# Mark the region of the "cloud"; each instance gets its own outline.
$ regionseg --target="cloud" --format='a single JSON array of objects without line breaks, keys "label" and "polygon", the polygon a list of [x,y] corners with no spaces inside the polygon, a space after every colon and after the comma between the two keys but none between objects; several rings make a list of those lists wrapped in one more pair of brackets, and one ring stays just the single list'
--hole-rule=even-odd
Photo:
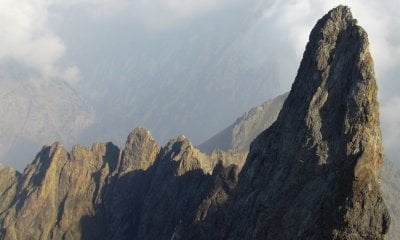
[{"label": "cloud", "polygon": [[66,49],[62,40],[52,32],[49,22],[49,13],[50,1],[24,0],[15,1],[11,0],[1,0],[0,5],[0,61],[11,59],[17,63],[21,64],[25,67],[33,70],[40,74],[42,79],[63,78],[63,72],[64,70],[56,63],[64,56]]},{"label": "cloud", "polygon": [[[42,0],[0,0],[0,63],[11,59],[15,62],[22,65],[24,69],[30,69],[35,72],[34,75],[40,74],[40,79],[50,80],[51,79],[61,79],[71,83],[77,83],[80,77],[79,68],[76,66],[64,66],[60,64],[67,51],[67,47],[61,38],[55,34],[54,30],[51,25],[51,17],[54,12],[51,7],[66,10],[73,8],[79,8],[86,9],[86,14],[94,18],[116,18],[122,13],[126,21],[130,19],[141,23],[149,29],[154,30],[161,30],[170,28],[183,23],[199,15],[217,8],[225,4],[231,4],[237,1],[219,0],[220,1],[211,0],[200,1],[190,0],[155,0],[151,1],[141,0],[59,0],[52,1]],[[1,69],[0,71],[6,71],[5,69]]]}]

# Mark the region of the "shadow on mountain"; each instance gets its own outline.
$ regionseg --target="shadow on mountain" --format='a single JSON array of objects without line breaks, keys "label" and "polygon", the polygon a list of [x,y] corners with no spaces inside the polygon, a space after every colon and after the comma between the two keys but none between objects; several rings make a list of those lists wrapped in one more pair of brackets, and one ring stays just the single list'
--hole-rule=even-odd
[{"label": "shadow on mountain", "polygon": [[[198,222],[204,220],[207,215],[216,211],[221,208],[237,182],[238,169],[234,165],[226,168],[219,162],[211,175],[206,173],[201,168],[188,170],[182,169],[183,161],[195,161],[195,159],[186,159],[174,160],[165,155],[156,159],[153,165],[146,170],[136,170],[125,174],[121,176],[117,175],[111,177],[107,185],[102,192],[102,203],[95,206],[95,213],[91,216],[84,216],[80,221],[82,232],[82,239],[169,239],[183,229],[191,227]],[[182,146],[175,145],[175,150],[182,151]]]}]

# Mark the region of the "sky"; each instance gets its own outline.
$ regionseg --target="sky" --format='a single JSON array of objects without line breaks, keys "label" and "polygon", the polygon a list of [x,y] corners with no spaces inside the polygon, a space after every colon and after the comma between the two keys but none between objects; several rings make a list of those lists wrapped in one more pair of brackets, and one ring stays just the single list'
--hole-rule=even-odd
[{"label": "sky", "polygon": [[[246,4],[246,0],[80,0],[0,0],[0,70],[5,71],[3,63],[12,60],[35,74],[27,77],[34,81],[65,81],[73,87],[77,87],[85,82],[82,64],[77,58],[67,57],[82,46],[72,41],[81,29],[76,25],[72,28],[67,28],[68,21],[73,22],[75,17],[84,20],[86,25],[93,24],[93,31],[102,31],[95,26],[109,24],[112,29],[119,22],[128,23],[141,34],[148,34],[164,32],[171,32],[184,27],[205,15]],[[311,0],[293,0],[261,1],[254,0],[253,3],[264,8],[261,15],[248,32],[249,42],[260,36],[261,41],[268,40],[262,52],[272,59],[277,59],[281,64],[278,70],[279,88],[276,93],[282,93],[289,90],[308,38],[309,33],[317,20],[333,7],[339,4],[351,6],[353,15],[369,34],[371,51],[374,58],[378,83],[382,125],[385,147],[391,158],[396,158],[400,153],[397,147],[397,141],[400,137],[400,84],[397,78],[400,72],[400,11],[400,4],[398,0],[384,0],[380,1],[364,0],[341,1]],[[257,58],[260,51],[251,45],[244,49],[253,53],[252,58]],[[293,49],[287,55],[282,53],[281,49]],[[97,35],[93,33],[91,41],[96,41]],[[70,16],[68,12],[73,12],[80,16]],[[285,66],[293,66],[289,72]],[[263,42],[255,45],[260,46]]]}]

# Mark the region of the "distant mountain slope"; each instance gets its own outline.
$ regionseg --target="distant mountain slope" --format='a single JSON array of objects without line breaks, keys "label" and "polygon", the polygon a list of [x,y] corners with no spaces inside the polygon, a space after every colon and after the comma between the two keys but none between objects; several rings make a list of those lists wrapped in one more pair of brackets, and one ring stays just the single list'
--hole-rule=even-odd
[{"label": "distant mountain slope", "polygon": [[382,190],[384,199],[388,207],[391,218],[391,226],[389,230],[388,239],[393,240],[400,239],[400,167],[395,163],[385,159],[385,163],[382,169],[381,175],[382,181]]},{"label": "distant mountain slope", "polygon": [[[285,61],[271,56],[276,50],[264,42],[273,41],[266,28],[266,21],[263,17],[263,13],[267,6],[271,5],[270,1],[248,0],[219,9],[186,23],[184,27],[180,27],[159,31],[145,31],[135,28],[132,23],[120,21],[115,23],[115,33],[112,43],[99,41],[91,42],[85,36],[91,37],[92,26],[77,18],[75,24],[88,29],[75,37],[73,41],[80,47],[69,50],[73,56],[81,56],[77,60],[82,73],[83,81],[76,85],[94,107],[97,116],[95,124],[84,133],[86,143],[91,143],[93,139],[112,142],[121,145],[125,135],[133,126],[143,126],[150,129],[157,141],[164,143],[173,136],[184,133],[197,145],[245,110],[263,101],[266,96],[274,96],[290,85],[281,86],[281,82],[271,80],[281,77],[289,80],[295,72],[296,66],[285,62],[284,72],[280,63]],[[294,49],[289,47],[278,50],[282,54],[294,55]],[[109,33],[100,32],[100,37],[109,38]],[[124,29],[122,34],[118,29]],[[98,30],[104,26],[97,26]]]},{"label": "distant mountain slope", "polygon": [[50,140],[52,142],[62,138],[69,145],[78,140],[82,131],[92,124],[95,120],[95,115],[93,110],[80,95],[65,83],[59,81],[37,82],[33,81],[17,80],[10,81],[1,79],[0,75],[0,115],[2,116],[0,120],[0,159],[1,163],[17,168],[22,170],[42,145]]},{"label": "distant mountain slope", "polygon": [[247,151],[251,143],[261,132],[269,127],[276,119],[289,93],[285,93],[273,99],[269,100],[257,107],[253,108],[236,120],[233,124],[203,143],[198,146],[200,150],[210,153],[215,149]]}]

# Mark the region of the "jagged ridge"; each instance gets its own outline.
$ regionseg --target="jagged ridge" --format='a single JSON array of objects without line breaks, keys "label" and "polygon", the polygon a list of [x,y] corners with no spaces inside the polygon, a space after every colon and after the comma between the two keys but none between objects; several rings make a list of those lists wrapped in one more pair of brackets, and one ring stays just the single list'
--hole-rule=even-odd
[{"label": "jagged ridge", "polygon": [[137,128],[129,135],[123,151],[111,143],[95,144],[90,148],[78,145],[74,146],[71,152],[67,152],[61,143],[55,143],[51,146],[45,146],[38,154],[32,164],[27,167],[22,175],[9,168],[0,169],[0,189],[2,193],[0,197],[0,239],[169,239],[176,228],[183,224],[190,224],[203,220],[209,211],[225,200],[237,181],[238,168],[222,166],[236,161],[241,164],[246,154],[216,152],[210,156],[202,153],[193,147],[189,140],[182,136],[170,141],[163,149],[158,146],[147,129]]}]

